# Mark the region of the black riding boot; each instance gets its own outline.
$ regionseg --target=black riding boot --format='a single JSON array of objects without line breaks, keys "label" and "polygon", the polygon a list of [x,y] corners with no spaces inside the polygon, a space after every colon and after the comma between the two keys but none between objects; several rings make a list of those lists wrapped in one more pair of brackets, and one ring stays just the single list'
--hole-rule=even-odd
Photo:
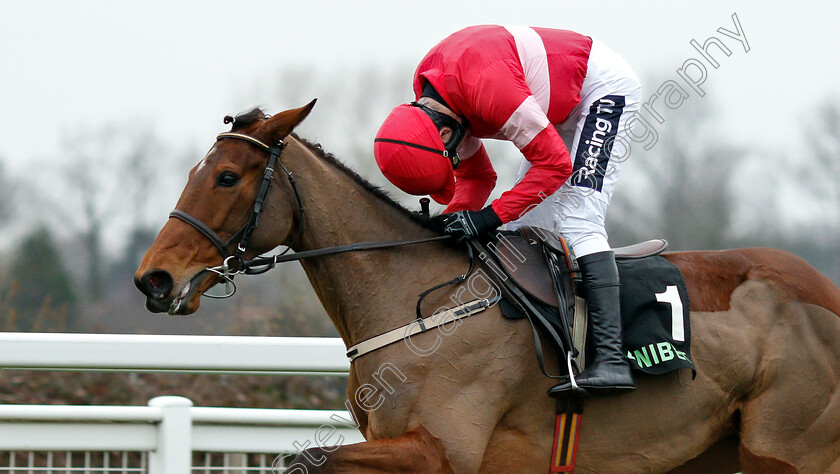
[{"label": "black riding boot", "polygon": [[[591,339],[595,352],[594,360],[575,378],[577,385],[592,394],[605,395],[623,393],[636,388],[629,363],[625,357],[622,346],[622,333],[619,300],[619,278],[613,250],[583,256],[577,259],[586,289],[586,299],[588,304]],[[572,389],[571,381],[565,381],[551,388],[547,393],[551,396],[559,396]]]}]

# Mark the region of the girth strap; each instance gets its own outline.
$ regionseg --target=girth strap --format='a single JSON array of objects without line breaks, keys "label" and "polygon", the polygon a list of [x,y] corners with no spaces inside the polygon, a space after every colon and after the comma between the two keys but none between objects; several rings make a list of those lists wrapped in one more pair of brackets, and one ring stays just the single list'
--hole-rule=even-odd
[{"label": "girth strap", "polygon": [[[542,373],[547,377],[555,379],[566,377],[566,375],[553,375],[548,373],[545,366],[542,345],[538,331],[540,327],[548,334],[557,348],[563,347],[567,350],[568,376],[572,376],[573,369],[571,360],[573,348],[569,348],[565,342],[569,337],[559,335],[552,325],[528,299],[511,280],[507,275],[497,275],[492,271],[487,274],[504,297],[528,318],[531,327],[534,339],[536,358]],[[468,241],[483,261],[491,254],[476,238]],[[565,319],[561,324],[566,324]]]},{"label": "girth strap", "polygon": [[583,413],[584,399],[576,396],[569,396],[557,400],[556,407],[555,432],[549,473],[573,473],[575,469],[577,452]]},{"label": "girth strap", "polygon": [[489,308],[499,301],[500,295],[490,299],[482,299],[463,304],[451,309],[437,312],[431,316],[413,321],[408,324],[363,341],[348,348],[347,357],[352,363],[356,358],[401,340],[408,340],[412,336],[479,313]]}]

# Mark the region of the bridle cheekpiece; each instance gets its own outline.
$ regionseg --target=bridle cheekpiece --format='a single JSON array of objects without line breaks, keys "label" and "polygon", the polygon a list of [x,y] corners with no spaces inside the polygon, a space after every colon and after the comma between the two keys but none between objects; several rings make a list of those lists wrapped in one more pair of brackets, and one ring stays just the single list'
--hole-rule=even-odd
[{"label": "bridle cheekpiece", "polygon": [[[215,273],[225,280],[225,284],[232,284],[232,277],[249,269],[244,263],[243,258],[251,238],[258,225],[260,216],[272,182],[275,170],[277,166],[286,174],[297,200],[297,213],[295,227],[295,235],[289,243],[290,246],[299,239],[305,210],[298,187],[292,174],[279,159],[287,143],[281,140],[270,146],[254,137],[248,135],[232,132],[217,134],[217,140],[228,139],[234,139],[248,142],[268,152],[269,157],[251,214],[245,224],[226,241],[221,238],[218,233],[194,216],[182,210],[176,209],[171,212],[169,217],[178,219],[190,225],[212,242],[223,258],[222,266],[208,268],[207,270]],[[233,290],[221,297],[229,297],[236,291],[233,285]],[[231,253],[230,246],[236,242],[235,250]]]},{"label": "bridle cheekpiece", "polygon": [[[251,136],[233,132],[227,132],[217,135],[217,140],[232,139],[246,141],[269,153],[269,157],[252,211],[247,222],[225,242],[218,233],[196,217],[182,210],[174,209],[168,217],[179,219],[194,228],[209,240],[218,250],[224,261],[220,266],[206,268],[205,271],[214,273],[225,282],[226,290],[225,295],[212,295],[204,292],[204,296],[212,298],[226,298],[231,296],[237,291],[233,279],[236,275],[245,274],[254,275],[264,273],[272,269],[279,263],[348,252],[384,249],[445,240],[452,238],[447,235],[405,240],[359,242],[297,252],[293,254],[286,255],[293,244],[298,243],[301,236],[305,209],[295,178],[279,159],[286,145],[283,139],[270,146]],[[252,235],[256,229],[277,166],[285,173],[293,191],[297,202],[294,235],[287,243],[287,248],[281,253],[270,256],[258,256],[247,261],[243,258]],[[420,315],[420,303],[427,294],[443,287],[461,283],[471,274],[474,268],[474,261],[471,248],[467,247],[470,264],[469,271],[448,282],[443,283],[423,292],[420,296],[416,310],[419,319],[423,319]],[[233,253],[229,248],[236,243]],[[230,123],[226,116],[225,123]]]}]

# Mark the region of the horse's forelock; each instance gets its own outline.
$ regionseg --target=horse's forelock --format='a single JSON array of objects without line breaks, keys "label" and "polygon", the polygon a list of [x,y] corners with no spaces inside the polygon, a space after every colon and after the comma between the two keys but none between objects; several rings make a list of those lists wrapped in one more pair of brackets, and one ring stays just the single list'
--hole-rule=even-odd
[{"label": "horse's forelock", "polygon": [[259,107],[255,107],[248,111],[237,114],[233,119],[231,130],[231,132],[243,131],[245,129],[251,129],[255,125],[265,120],[266,116],[265,112]]}]

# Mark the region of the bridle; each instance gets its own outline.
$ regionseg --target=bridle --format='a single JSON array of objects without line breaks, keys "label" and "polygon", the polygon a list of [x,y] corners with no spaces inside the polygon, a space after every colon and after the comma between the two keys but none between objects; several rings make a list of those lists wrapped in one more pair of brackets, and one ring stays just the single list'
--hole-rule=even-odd
[{"label": "bridle", "polygon": [[[347,252],[390,248],[451,239],[449,235],[409,240],[361,242],[286,254],[301,235],[305,210],[299,189],[292,174],[279,159],[287,144],[282,139],[270,146],[251,136],[233,132],[218,134],[217,140],[230,139],[246,141],[268,152],[269,157],[251,214],[247,222],[225,242],[215,231],[199,219],[183,210],[176,209],[171,212],[169,217],[178,219],[188,224],[212,242],[223,258],[222,265],[204,269],[219,276],[225,282],[226,292],[223,296],[203,294],[212,298],[228,298],[237,291],[232,279],[238,274],[260,274],[272,269],[279,263]],[[272,182],[276,165],[285,173],[295,195],[297,207],[294,235],[284,251],[277,255],[244,260],[244,255],[251,237],[256,229]],[[472,248],[469,244],[466,248],[469,261],[469,270],[449,281],[434,286],[419,294],[415,309],[417,319],[410,324],[362,342],[348,349],[348,356],[351,360],[402,339],[407,334],[416,334],[436,328],[450,321],[465,318],[483,311],[498,301],[500,297],[491,300],[483,299],[460,305],[448,311],[446,317],[440,317],[439,313],[424,319],[421,313],[421,304],[426,296],[445,287],[462,283],[472,274],[475,268],[475,261]],[[232,253],[229,247],[238,240]]]},{"label": "bridle", "polygon": [[[234,139],[248,142],[268,152],[269,158],[263,176],[250,216],[244,225],[225,242],[216,231],[194,216],[182,210],[176,209],[171,212],[169,217],[178,219],[192,226],[214,244],[223,258],[223,265],[219,267],[207,268],[228,280],[232,279],[232,274],[241,273],[247,270],[243,257],[252,236],[258,225],[260,216],[272,182],[275,170],[277,166],[285,173],[294,193],[297,203],[294,236],[285,252],[300,238],[305,210],[300,193],[293,175],[279,159],[287,143],[281,140],[270,146],[252,136],[231,132],[217,134],[217,141],[224,139]],[[238,240],[235,250],[231,253],[230,246]],[[221,270],[225,270],[225,275],[221,274]]]},{"label": "bridle", "polygon": [[[217,134],[217,140],[230,139],[246,141],[268,152],[269,157],[257,195],[249,218],[245,224],[225,242],[215,231],[198,218],[180,209],[173,210],[169,216],[185,222],[211,241],[218,250],[223,259],[222,265],[205,269],[216,274],[225,282],[227,292],[221,296],[204,293],[211,298],[226,298],[232,296],[237,290],[232,278],[240,274],[261,274],[273,269],[278,263],[354,251],[382,249],[450,239],[448,235],[411,240],[362,242],[287,254],[293,244],[299,242],[302,231],[305,208],[299,189],[293,175],[279,159],[287,144],[282,139],[270,146],[251,136],[233,132]],[[275,170],[278,165],[285,174],[296,198],[296,213],[293,233],[294,237],[288,242],[287,247],[282,253],[273,256],[259,257],[249,260],[243,258],[251,238],[258,225],[260,216],[272,182]],[[470,259],[470,271],[451,281],[431,289],[462,282],[473,270],[472,254],[467,248]],[[236,243],[233,253],[229,248]]]}]

